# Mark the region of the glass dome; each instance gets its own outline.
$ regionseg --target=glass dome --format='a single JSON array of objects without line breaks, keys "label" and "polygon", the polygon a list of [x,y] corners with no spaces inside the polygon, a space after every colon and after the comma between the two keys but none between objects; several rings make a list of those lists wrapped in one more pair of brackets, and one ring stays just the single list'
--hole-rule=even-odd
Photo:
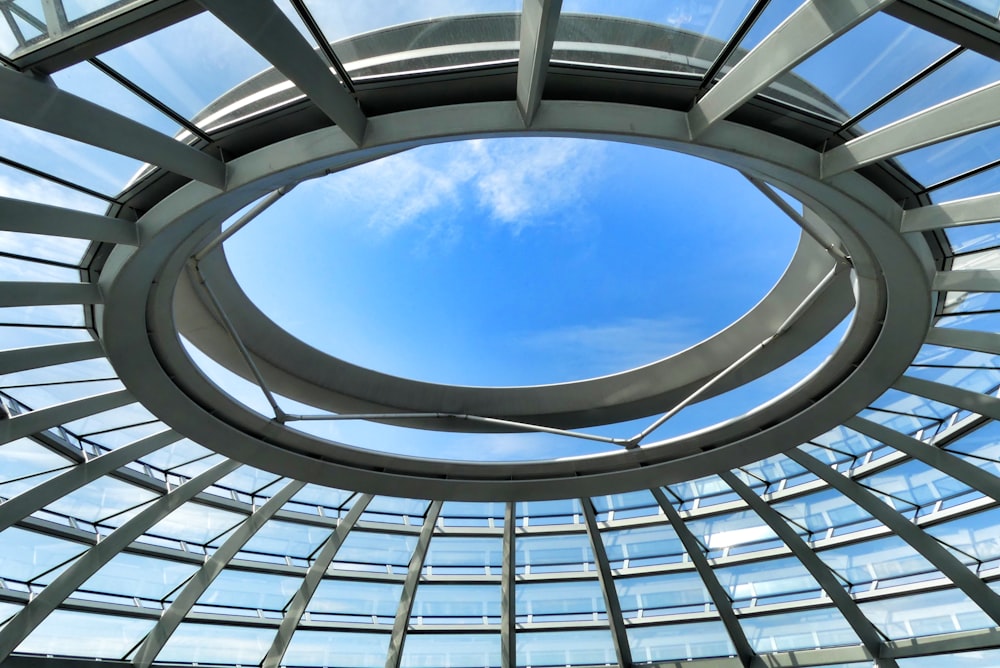
[{"label": "glass dome", "polygon": [[[634,0],[470,0],[428,3],[297,0],[0,0],[0,662],[13,666],[192,666],[478,668],[634,666],[892,668],[1000,665],[1000,329],[993,294],[1000,292],[1000,29],[997,3],[935,0]],[[751,223],[755,243],[729,243],[715,202],[734,195],[720,180],[675,174],[691,204],[676,210],[734,270],[719,289],[737,293],[757,262],[773,287],[741,317],[634,365],[574,369],[573,381],[531,386],[463,386],[393,376],[314,348],[273,321],[242,288],[228,262],[256,226],[303,214],[343,215],[350,192],[319,193],[327,174],[389,183],[379,216],[427,222],[424,198],[436,197],[464,215],[456,184],[467,186],[513,235],[557,204],[578,221],[596,213],[581,181],[552,166],[595,167],[595,154],[554,152],[580,138],[723,164],[756,199],[737,202],[748,218],[771,217],[802,232],[791,259]],[[606,330],[581,335],[581,319],[553,321],[585,349],[599,334],[629,354],[651,341],[658,347],[683,323],[600,312]],[[497,145],[499,138],[528,147],[511,160],[414,162],[424,146]],[[655,268],[676,279],[663,301],[707,314],[717,307],[707,297],[689,305],[689,254]],[[308,254],[282,258],[269,240],[254,249],[263,280]],[[288,296],[290,313],[313,311],[308,327],[336,327],[318,297]],[[654,180],[631,179],[636,209],[660,193]],[[460,265],[443,279],[459,283],[472,268]],[[363,238],[385,233],[350,219]],[[527,280],[508,297],[532,299]]]}]

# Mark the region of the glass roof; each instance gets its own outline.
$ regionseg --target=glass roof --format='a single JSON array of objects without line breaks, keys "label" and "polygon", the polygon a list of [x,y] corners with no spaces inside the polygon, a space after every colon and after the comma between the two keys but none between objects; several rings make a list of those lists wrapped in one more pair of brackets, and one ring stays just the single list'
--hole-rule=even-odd
[{"label": "glass roof", "polygon": [[[786,0],[653,2],[406,2],[0,0],[0,663],[40,665],[488,668],[633,665],[895,667],[994,665],[1000,656],[1000,414],[998,129],[996,2]],[[529,323],[512,314],[517,303],[533,307],[554,332],[587,326],[617,346],[614,364],[588,364],[562,340],[534,358],[512,346]],[[678,352],[659,377],[622,376],[616,390],[482,400],[458,385],[518,385],[598,377],[649,364]],[[414,398],[374,376],[326,366],[328,354],[399,376],[436,380]],[[497,318],[477,331],[453,317],[456,300]],[[419,234],[395,238],[396,255],[370,253],[404,217]],[[702,355],[697,344],[736,321],[735,338]],[[471,278],[504,262],[518,265],[478,292]],[[474,166],[453,147],[502,147]],[[541,231],[549,244],[522,256],[506,253]],[[589,173],[612,172],[599,202]],[[256,307],[291,333],[278,334],[254,317]],[[382,298],[388,315],[376,328],[371,303]],[[445,291],[423,301],[434,273]],[[570,232],[600,228],[602,234],[573,241]],[[462,262],[442,265],[442,248]]]}]

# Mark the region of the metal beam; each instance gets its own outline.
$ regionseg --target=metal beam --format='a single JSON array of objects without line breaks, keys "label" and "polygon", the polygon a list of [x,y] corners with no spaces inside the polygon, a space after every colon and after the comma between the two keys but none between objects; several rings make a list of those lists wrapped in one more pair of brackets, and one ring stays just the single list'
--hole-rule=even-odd
[{"label": "metal beam", "polygon": [[822,176],[826,178],[913,150],[1000,124],[1000,117],[994,112],[1000,104],[1000,84],[994,84],[965,94],[865,134],[823,154]]},{"label": "metal beam", "polygon": [[169,429],[118,448],[93,459],[77,464],[40,484],[12,498],[0,505],[0,531],[4,530],[40,509],[89,483],[180,439],[180,435]]},{"label": "metal beam", "polygon": [[205,562],[199,571],[191,577],[169,607],[165,609],[154,627],[146,636],[133,658],[133,664],[140,668],[148,668],[153,662],[173,633],[207,589],[225,567],[266,522],[307,483],[301,481],[292,481],[286,485],[245,520]]},{"label": "metal beam", "polygon": [[79,342],[54,344],[13,349],[0,352],[0,375],[19,372],[25,370],[92,359],[103,356],[103,349],[97,340]]},{"label": "metal beam", "polygon": [[428,510],[413,554],[409,562],[407,571],[394,621],[392,633],[390,638],[385,668],[400,668],[407,629],[417,588],[428,548],[442,505],[440,500],[432,501]]},{"label": "metal beam", "polygon": [[289,644],[302,616],[333,559],[360,516],[373,498],[371,494],[363,494],[355,502],[344,518],[337,526],[320,549],[315,559],[308,569],[302,583],[287,607],[278,630],[262,663],[262,668],[278,668],[287,650]]},{"label": "metal beam", "polygon": [[516,91],[518,107],[526,127],[530,127],[540,104],[555,37],[563,0],[524,0],[520,25],[520,44]]},{"label": "metal beam", "polygon": [[965,389],[931,381],[911,377],[903,375],[892,385],[895,389],[953,406],[957,408],[963,408],[978,414],[1000,420],[1000,398]]},{"label": "metal beam", "polygon": [[798,449],[792,449],[785,454],[855,503],[905,541],[932,564],[946,577],[960,589],[996,623],[1000,625],[1000,596],[971,571],[938,541],[881,500],[873,493],[851,478],[847,477],[808,454]]},{"label": "metal beam", "polygon": [[684,523],[679,513],[660,488],[654,488],[650,490],[680,540],[702,580],[723,623],[743,666],[747,668],[762,665],[746,636],[734,612],[731,599],[717,578],[700,544]]},{"label": "metal beam", "polygon": [[940,471],[963,483],[985,495],[1000,501],[1000,478],[995,476],[959,457],[943,449],[906,435],[874,422],[858,417],[854,417],[845,421],[845,426],[868,436]]},{"label": "metal beam", "polygon": [[979,196],[911,209],[903,212],[900,229],[904,233],[941,229],[996,221],[1000,216],[1000,192],[987,195]]},{"label": "metal beam", "polygon": [[0,197],[0,230],[23,233],[29,233],[126,244],[137,245],[137,231],[134,223],[124,220],[64,208],[4,197]]},{"label": "metal beam", "polygon": [[944,346],[994,354],[1000,354],[1000,333],[979,331],[942,327],[932,327],[928,332],[926,340],[928,344]]},{"label": "metal beam", "polygon": [[578,499],[581,505],[588,535],[590,540],[606,608],[606,612],[620,668],[629,668],[633,665],[631,652],[620,604],[606,551],[597,525],[596,516],[591,500],[587,498]]},{"label": "metal beam", "polygon": [[999,292],[1000,292],[1000,270],[980,269],[969,269],[971,270],[937,271],[932,282],[932,289],[939,291]]},{"label": "metal beam", "polygon": [[239,461],[226,459],[152,502],[142,510],[88,550],[49,584],[0,630],[0,662],[4,661],[9,655],[61,602],[75,591],[105,564],[151,527],[206,488],[242,465]]},{"label": "metal beam", "polygon": [[220,189],[225,188],[226,174],[225,165],[212,157],[133,120],[94,103],[61,90],[48,82],[4,68],[0,68],[0,118],[79,141],[151,164]]},{"label": "metal beam", "polygon": [[818,50],[874,13],[889,5],[894,0],[809,0],[792,14],[734,66],[726,75],[697,102],[687,115],[692,137],[697,137],[715,123],[723,119],[765,88],[776,79]]},{"label": "metal beam", "polygon": [[[847,591],[835,573],[785,520],[781,515],[729,470],[719,472],[720,476],[774,532],[822,588],[858,636],[865,648],[873,658],[879,657],[882,652],[884,640],[872,623],[861,611],[857,604]],[[884,663],[884,668],[895,668],[895,662]]]},{"label": "metal beam", "polygon": [[272,0],[198,0],[201,4],[223,22],[291,81],[358,146],[362,145],[367,125],[367,119],[354,98],[331,72],[328,66]]},{"label": "metal beam", "polygon": [[98,413],[117,408],[136,401],[129,390],[123,389],[80,399],[17,415],[9,419],[0,421],[0,445],[24,437]]},{"label": "metal beam", "polygon": [[505,508],[502,547],[501,606],[501,668],[517,668],[516,641],[516,621],[515,598],[516,562],[515,527],[516,521],[515,502],[508,501]]},{"label": "metal beam", "polygon": [[96,283],[70,283],[12,281],[8,282],[0,282],[0,307],[10,307],[77,304],[97,304],[102,302],[103,298]]}]

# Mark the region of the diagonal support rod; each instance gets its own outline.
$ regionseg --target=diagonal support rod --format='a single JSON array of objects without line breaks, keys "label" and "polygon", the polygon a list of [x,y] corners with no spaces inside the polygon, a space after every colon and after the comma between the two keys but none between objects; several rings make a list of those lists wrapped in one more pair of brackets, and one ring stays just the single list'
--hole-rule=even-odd
[{"label": "diagonal support rod", "polygon": [[589,498],[580,498],[579,502],[582,508],[587,530],[598,571],[599,580],[604,598],[606,611],[618,662],[619,668],[630,668],[633,662],[625,625],[618,596],[607,555],[597,524],[596,517],[592,502]]}]

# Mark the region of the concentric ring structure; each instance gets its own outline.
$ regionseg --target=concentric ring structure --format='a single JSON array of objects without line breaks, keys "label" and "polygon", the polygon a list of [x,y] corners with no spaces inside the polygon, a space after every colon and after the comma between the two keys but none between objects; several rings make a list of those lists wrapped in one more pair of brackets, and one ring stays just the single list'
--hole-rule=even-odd
[{"label": "concentric ring structure", "polygon": [[[633,2],[446,3],[456,16],[377,16],[379,3],[366,3],[364,29],[345,28],[320,0],[0,0],[0,400],[0,664],[14,666],[591,667],[1000,666],[1000,303],[1000,27],[997,2],[934,0],[696,0],[672,3],[662,20],[625,16]],[[576,383],[522,388],[460,388],[386,376],[316,352],[272,323],[242,292],[214,240],[232,216],[310,179],[428,144],[475,138],[552,136],[603,139],[686,153],[738,169],[778,202],[778,190],[804,207],[782,209],[805,229],[795,258],[772,292],[742,319],[697,346],[645,367]],[[850,324],[830,357],[788,392],[708,429],[664,441],[619,440],[598,456],[505,463],[403,457],[315,437],[284,414],[264,415],[227,394],[189,356],[182,337],[223,368],[317,411],[444,433],[543,430],[576,436],[595,426],[666,414],[761,378],[826,337],[847,316]],[[211,67],[236,51],[246,71],[230,81]],[[171,41],[198,52],[188,70],[165,56]]]}]

